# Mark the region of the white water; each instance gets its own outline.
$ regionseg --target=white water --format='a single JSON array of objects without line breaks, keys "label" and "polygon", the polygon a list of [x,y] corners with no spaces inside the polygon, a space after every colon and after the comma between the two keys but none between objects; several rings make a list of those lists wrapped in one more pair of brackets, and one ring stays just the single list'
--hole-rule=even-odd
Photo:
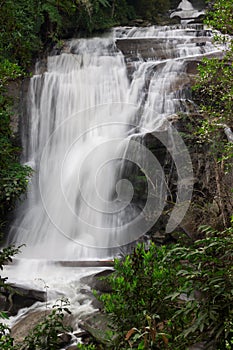
[{"label": "white water", "polygon": [[188,23],[191,21],[193,21],[193,19],[205,14],[205,11],[199,11],[195,9],[190,1],[186,0],[182,0],[179,4],[177,8],[177,11],[173,12],[170,16],[172,18],[176,16],[180,17],[182,19],[181,22],[182,24],[187,23]]},{"label": "white water", "polygon": [[[166,120],[179,111],[188,112],[190,103],[186,90],[188,82],[186,72],[187,62],[221,50],[214,47],[209,33],[194,25],[181,27],[117,28],[106,37],[87,39],[75,39],[68,41],[60,55],[47,57],[47,72],[41,72],[38,65],[30,83],[28,98],[29,123],[23,134],[24,150],[24,162],[35,168],[35,174],[31,182],[26,201],[18,209],[16,219],[11,229],[9,243],[26,244],[19,256],[20,260],[17,265],[8,266],[4,273],[12,281],[43,289],[42,279],[49,288],[49,299],[51,303],[61,295],[66,295],[71,301],[74,313],[79,319],[81,314],[94,312],[89,300],[80,305],[80,277],[98,270],[94,269],[62,268],[47,262],[54,260],[72,260],[107,259],[119,253],[119,246],[123,246],[139,238],[156,220],[157,214],[151,220],[143,218],[136,207],[130,204],[133,194],[132,185],[126,180],[120,179],[125,157],[142,168],[146,169],[145,157],[153,167],[148,170],[150,182],[156,172],[160,178],[153,181],[158,189],[154,196],[160,200],[149,199],[149,207],[160,214],[165,201],[163,173],[158,163],[133,142],[134,151],[128,152],[130,142],[137,137],[141,141],[145,133],[168,129],[170,125]],[[151,57],[145,60],[139,55],[126,59],[116,46],[116,40],[142,39],[144,38],[158,39],[163,56],[151,46]],[[207,43],[201,46],[196,44],[197,37]],[[127,69],[127,64],[133,72],[130,78]],[[22,317],[22,312],[14,321]],[[174,134],[170,140],[176,140]]]},{"label": "white water", "polygon": [[[22,248],[24,258],[32,258],[54,260],[105,259],[117,253],[117,248],[137,239],[144,233],[135,220],[135,215],[139,216],[130,202],[133,194],[132,185],[120,179],[123,158],[132,135],[168,128],[165,124],[166,118],[180,111],[187,112],[185,88],[187,82],[185,62],[218,51],[211,42],[208,31],[205,40],[206,44],[201,46],[194,43],[198,36],[204,38],[206,32],[194,26],[180,27],[118,28],[106,37],[89,39],[74,39],[67,42],[61,55],[47,57],[47,71],[42,73],[37,69],[30,83],[28,101],[29,124],[24,136],[25,150],[24,161],[36,170],[30,186],[27,199],[18,211],[18,215],[11,230],[10,241],[16,244],[26,244],[26,248]],[[126,63],[123,55],[115,45],[115,40],[143,38],[165,39],[162,50],[165,59],[157,59],[155,51],[150,59],[145,61],[138,56],[137,61],[127,60],[135,69],[130,81],[128,76]],[[134,155],[129,155],[135,163]]]},{"label": "white water", "polygon": [[[106,268],[83,268],[63,267],[36,260],[21,259],[18,265],[6,266],[1,277],[8,276],[7,282],[23,286],[25,289],[34,290],[40,290],[46,292],[46,302],[36,302],[30,307],[20,309],[17,315],[9,317],[9,319],[4,321],[11,329],[15,326],[23,329],[20,334],[20,338],[29,331],[28,317],[33,314],[41,316],[40,322],[43,321],[43,315],[45,311],[49,311],[56,305],[61,306],[62,299],[64,305],[70,310],[71,314],[67,320],[68,324],[73,328],[71,343],[75,345],[81,341],[73,333],[78,333],[84,331],[80,326],[80,321],[91,315],[98,310],[92,305],[92,301],[89,295],[92,288],[81,281],[82,277],[100,272]],[[65,300],[69,301],[67,305],[64,304]],[[15,332],[11,335],[15,338]]]}]

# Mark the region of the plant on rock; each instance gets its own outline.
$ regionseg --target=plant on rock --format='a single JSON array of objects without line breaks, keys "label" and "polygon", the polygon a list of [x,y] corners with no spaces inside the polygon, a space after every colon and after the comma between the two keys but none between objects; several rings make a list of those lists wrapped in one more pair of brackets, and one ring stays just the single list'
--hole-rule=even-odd
[{"label": "plant on rock", "polygon": [[50,313],[37,325],[33,329],[29,334],[24,340],[22,344],[19,344],[19,348],[22,350],[53,350],[60,349],[61,346],[58,335],[63,332],[71,331],[71,328],[64,326],[64,318],[66,313],[70,314],[71,313],[67,307],[69,303],[67,299],[60,299],[53,307]]}]

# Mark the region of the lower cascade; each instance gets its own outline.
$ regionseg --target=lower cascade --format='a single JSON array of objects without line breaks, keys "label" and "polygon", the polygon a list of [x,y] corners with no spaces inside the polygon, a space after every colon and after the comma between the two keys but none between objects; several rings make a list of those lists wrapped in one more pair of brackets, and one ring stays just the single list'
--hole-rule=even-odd
[{"label": "lower cascade", "polygon": [[[65,294],[71,300],[72,310],[77,319],[84,313],[88,314],[94,310],[89,301],[82,303],[79,291],[81,287],[80,278],[89,273],[98,272],[103,268],[80,269],[74,266],[77,261],[110,260],[132,245],[151,229],[161,215],[168,196],[168,191],[164,169],[144,141],[148,135],[161,143],[170,155],[177,170],[177,197],[166,226],[166,232],[172,232],[182,220],[191,200],[193,179],[191,161],[185,144],[173,124],[179,113],[185,114],[195,107],[191,99],[190,88],[197,63],[204,57],[220,56],[223,48],[214,46],[211,31],[196,23],[171,26],[131,27],[118,27],[100,37],[67,40],[61,49],[54,49],[47,59],[36,64],[35,72],[30,81],[27,99],[27,121],[23,127],[22,140],[24,148],[23,162],[33,168],[34,174],[31,180],[26,199],[18,208],[9,235],[8,244],[22,245],[18,261],[12,266],[7,266],[4,273],[12,281],[43,289],[43,285],[48,286],[48,303]],[[131,178],[134,173],[146,179],[144,198],[139,200]],[[14,323],[29,311],[24,309],[12,322]]]}]

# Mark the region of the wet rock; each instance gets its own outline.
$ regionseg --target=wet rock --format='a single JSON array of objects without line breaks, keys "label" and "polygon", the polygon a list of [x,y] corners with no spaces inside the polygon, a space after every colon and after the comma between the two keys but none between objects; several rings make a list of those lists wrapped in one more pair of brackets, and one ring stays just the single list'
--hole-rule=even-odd
[{"label": "wet rock", "polygon": [[109,344],[109,338],[108,334],[113,330],[113,325],[111,320],[109,316],[105,314],[98,312],[87,318],[80,324],[80,327],[89,333],[94,340],[98,343],[103,344]]},{"label": "wet rock", "polygon": [[6,300],[5,305],[5,310],[7,310],[8,311],[10,315],[16,315],[19,310],[23,308],[32,306],[34,303],[39,302],[37,301],[42,302],[46,301],[46,292],[37,289],[33,289],[26,286],[15,284],[7,284],[11,287],[8,289],[4,289],[3,288],[2,293]]},{"label": "wet rock", "polygon": [[[50,314],[51,310],[50,309],[44,310],[39,310],[31,311],[22,315],[22,316],[19,320],[11,329],[11,335],[14,339],[14,343],[17,344],[21,343],[28,334],[32,331],[35,326],[44,321],[46,317]],[[64,326],[68,326],[72,325],[73,320],[73,316],[71,315],[66,315],[64,318],[63,324]],[[65,334],[61,334],[61,342],[66,342],[67,340],[66,345],[70,343],[71,337],[69,334],[63,333]]]},{"label": "wet rock", "polygon": [[78,345],[72,345],[70,346],[69,346],[65,349],[68,350],[77,350],[78,349]]},{"label": "wet rock", "polygon": [[1,295],[0,296],[0,311],[6,311],[8,307],[8,305],[7,298],[5,296]]},{"label": "wet rock", "polygon": [[[153,58],[158,60],[174,58],[177,56],[177,52],[179,52],[179,46],[184,45],[187,39],[179,38],[134,38],[121,38],[116,41],[117,48],[121,50],[125,57],[134,60],[138,55],[145,60]],[[212,39],[207,36],[199,36],[201,37],[190,38],[189,45],[198,46],[204,46],[209,43]],[[197,60],[199,59],[194,57],[192,60]]]},{"label": "wet rock", "polygon": [[82,331],[74,333],[74,336],[77,338],[83,338],[81,339],[88,337],[89,337],[89,336],[88,332],[84,331]]},{"label": "wet rock", "polygon": [[60,334],[58,338],[59,338],[59,346],[63,347],[69,345],[71,341],[72,337],[70,334],[66,333],[61,333],[63,334]]},{"label": "wet rock", "polygon": [[103,304],[97,299],[96,298],[90,290],[86,289],[82,289],[81,288],[80,293],[84,296],[79,298],[79,302],[81,305],[84,304],[87,299],[92,301],[91,302],[92,306],[96,309],[102,310],[103,308]]},{"label": "wet rock", "polygon": [[89,333],[86,331],[82,331],[74,334],[74,335],[80,342],[80,339],[83,344],[87,344],[91,341],[91,337]]},{"label": "wet rock", "polygon": [[113,266],[113,260],[95,260],[91,261],[92,260],[88,261],[58,261],[53,264],[65,267],[109,267]]},{"label": "wet rock", "polygon": [[106,277],[113,273],[113,270],[112,270],[108,269],[110,270],[105,270],[99,273],[88,276],[81,278],[81,283],[86,284],[92,288],[90,289],[93,289],[103,293],[107,293],[112,291],[112,289],[111,287],[104,277]]},{"label": "wet rock", "polygon": [[[12,112],[10,116],[10,126],[12,133],[12,137],[14,138],[14,142],[15,144],[20,146],[21,145],[20,134],[20,129],[22,121],[22,119],[25,119],[25,111],[26,107],[24,105],[24,101],[26,101],[27,92],[28,92],[29,83],[30,79],[28,78],[17,78],[19,79],[12,80],[8,82],[7,87],[7,96],[9,96],[12,100],[13,104],[12,108]],[[24,118],[20,118],[23,114]]]},{"label": "wet rock", "polygon": [[14,339],[15,344],[21,343],[24,339],[29,333],[38,323],[42,322],[49,313],[51,311],[47,310],[39,310],[32,312],[25,315],[12,327],[11,331],[11,335]]}]

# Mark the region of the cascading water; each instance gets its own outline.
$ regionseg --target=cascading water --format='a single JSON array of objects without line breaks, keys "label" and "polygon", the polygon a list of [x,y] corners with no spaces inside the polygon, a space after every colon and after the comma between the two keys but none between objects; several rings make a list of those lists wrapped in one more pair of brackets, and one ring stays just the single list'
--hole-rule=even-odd
[{"label": "cascading water", "polygon": [[[143,232],[132,233],[137,224],[134,217],[139,215],[131,203],[133,189],[128,182],[120,179],[120,175],[124,154],[132,135],[140,135],[162,129],[168,117],[180,111],[187,111],[185,86],[187,82],[186,73],[187,62],[216,51],[207,32],[199,26],[192,25],[183,27],[117,28],[106,37],[89,39],[75,39],[66,42],[61,54],[47,57],[47,72],[36,71],[30,82],[28,111],[30,119],[26,132],[29,136],[26,142],[24,161],[35,169],[35,175],[31,183],[27,199],[19,211],[18,216],[11,231],[10,240],[17,244],[27,244],[23,251],[23,257],[63,260],[94,259],[106,258],[117,252],[117,248],[137,239]],[[136,58],[125,57],[119,49],[126,40],[129,45],[136,40],[139,48],[144,39],[151,40],[150,56],[148,60],[140,56],[140,49]],[[127,68],[130,64],[132,72],[130,81]],[[132,220],[133,228],[129,227]]]},{"label": "cascading water", "polygon": [[[23,244],[20,265],[7,267],[5,274],[12,280],[31,281],[37,285],[35,278],[41,278],[54,290],[69,296],[80,311],[80,306],[77,302],[80,272],[74,269],[64,271],[61,267],[54,267],[46,260],[69,260],[106,259],[119,253],[119,247],[124,246],[136,240],[151,227],[161,213],[166,197],[166,186],[162,169],[159,163],[143,145],[144,134],[155,133],[174,156],[174,162],[178,170],[178,182],[182,183],[193,175],[182,168],[182,161],[187,169],[188,158],[184,151],[184,145],[174,132],[168,120],[181,111],[185,113],[189,111],[190,99],[188,87],[190,80],[187,74],[188,64],[205,56],[215,55],[221,52],[221,48],[216,48],[212,43],[211,32],[203,29],[201,25],[186,25],[186,26],[135,28],[116,28],[105,37],[86,39],[74,39],[66,42],[60,54],[47,57],[47,71],[41,72],[38,64],[34,75],[31,79],[28,95],[28,111],[29,121],[23,135],[24,152],[23,161],[35,170],[25,202],[19,208],[9,236],[8,243]],[[136,164],[142,171],[146,170],[146,175],[148,182],[148,199],[144,208],[140,210],[132,201],[133,195],[133,187],[127,179],[122,179],[125,160]],[[179,206],[171,216],[167,228],[168,233],[181,221],[187,207],[182,211]],[[188,202],[191,193],[178,184],[177,191],[177,202]],[[170,132],[169,148],[159,132],[165,130]],[[179,148],[182,152],[182,159],[176,156]],[[154,213],[151,220],[150,215],[151,208]],[[91,312],[88,303],[86,312]]]}]

